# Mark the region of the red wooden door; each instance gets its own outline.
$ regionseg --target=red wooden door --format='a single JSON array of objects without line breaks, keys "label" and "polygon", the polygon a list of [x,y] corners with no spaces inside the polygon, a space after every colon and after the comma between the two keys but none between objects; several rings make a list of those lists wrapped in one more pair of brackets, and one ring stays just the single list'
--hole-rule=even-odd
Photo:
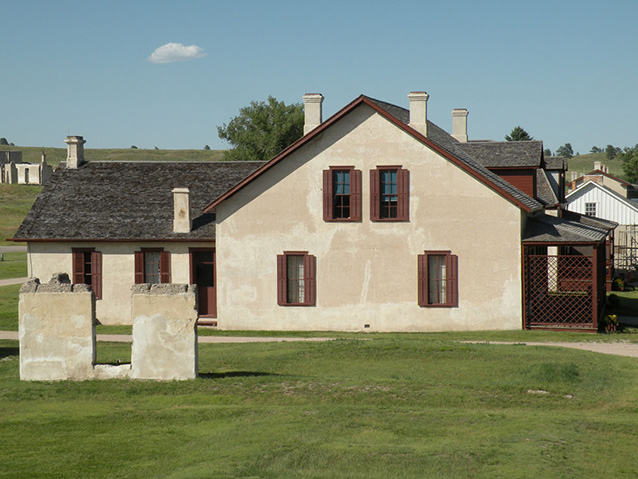
[{"label": "red wooden door", "polygon": [[213,318],[217,316],[216,301],[216,282],[215,259],[215,249],[197,249],[193,248],[190,252],[191,256],[191,282],[198,285],[198,312],[200,317],[211,317]]}]

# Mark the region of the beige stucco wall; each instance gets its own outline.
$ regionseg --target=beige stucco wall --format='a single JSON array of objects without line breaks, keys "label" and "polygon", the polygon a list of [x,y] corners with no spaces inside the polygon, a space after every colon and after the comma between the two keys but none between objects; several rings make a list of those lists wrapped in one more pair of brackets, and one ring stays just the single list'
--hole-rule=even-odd
[{"label": "beige stucco wall", "polygon": [[144,248],[163,248],[171,253],[171,282],[188,284],[190,280],[189,247],[212,247],[212,243],[126,242],[60,242],[52,243],[30,242],[28,248],[28,262],[29,276],[41,278],[45,282],[56,272],[67,272],[72,278],[72,248],[82,248],[93,247],[97,251],[102,252],[102,299],[96,301],[96,317],[101,324],[132,324],[131,309],[131,287],[134,283],[134,252]]},{"label": "beige stucco wall", "polygon": [[94,296],[89,288],[84,285],[73,287],[69,284],[53,283],[39,286],[32,282],[22,287],[19,302],[20,375],[21,380],[41,381],[73,379],[82,380],[91,378],[95,359],[95,335],[93,317]]},{"label": "beige stucco wall", "polygon": [[[227,329],[362,330],[367,323],[370,331],[418,331],[516,329],[521,327],[521,293],[520,250],[521,210],[438,154],[416,141],[366,106],[362,106],[232,197],[217,207],[218,326]],[[455,308],[422,308],[417,305],[417,256],[425,250],[450,250],[458,256],[459,306]],[[400,165],[410,170],[410,221],[406,223],[382,223],[369,221],[369,170],[382,165]],[[358,223],[326,223],[322,215],[322,170],[339,165],[352,165],[362,171],[362,221]],[[276,276],[276,255],[290,251],[307,251],[316,257],[317,303],[315,307],[289,307],[277,305]]]}]

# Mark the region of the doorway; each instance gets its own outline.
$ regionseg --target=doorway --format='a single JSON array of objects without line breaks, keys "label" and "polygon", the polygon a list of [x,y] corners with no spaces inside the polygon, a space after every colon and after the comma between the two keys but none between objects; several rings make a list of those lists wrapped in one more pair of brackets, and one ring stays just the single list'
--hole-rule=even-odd
[{"label": "doorway", "polygon": [[196,284],[198,291],[198,313],[200,318],[217,318],[216,289],[215,252],[215,248],[190,248],[190,275],[191,284]]}]

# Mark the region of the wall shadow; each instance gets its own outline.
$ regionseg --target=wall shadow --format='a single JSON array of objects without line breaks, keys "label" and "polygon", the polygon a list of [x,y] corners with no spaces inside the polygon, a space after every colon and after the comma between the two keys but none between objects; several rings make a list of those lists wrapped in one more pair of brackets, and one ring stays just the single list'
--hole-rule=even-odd
[{"label": "wall shadow", "polygon": [[247,377],[270,376],[279,376],[278,374],[262,372],[244,371],[230,371],[232,372],[218,373],[209,372],[207,373],[199,373],[199,378],[210,379],[231,378],[238,377]]},{"label": "wall shadow", "polygon": [[0,359],[1,359],[12,356],[19,356],[19,347],[0,347]]}]

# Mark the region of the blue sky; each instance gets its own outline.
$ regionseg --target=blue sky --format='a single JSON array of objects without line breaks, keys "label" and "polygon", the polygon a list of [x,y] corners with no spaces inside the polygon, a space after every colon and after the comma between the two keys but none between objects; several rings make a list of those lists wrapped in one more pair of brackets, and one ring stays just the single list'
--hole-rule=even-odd
[{"label": "blue sky", "polygon": [[[501,139],[519,124],[552,150],[569,141],[577,152],[587,153],[592,145],[632,146],[638,142],[638,28],[638,1],[416,1],[151,1],[90,1],[0,0],[3,16],[0,38],[0,135],[20,146],[64,147],[63,139],[69,134],[85,136],[87,148],[126,148],[134,144],[141,148],[227,148],[217,135],[217,126],[227,122],[252,100],[264,101],[270,94],[287,103],[299,102],[306,91],[324,94],[324,119],[334,113],[361,93],[407,107],[407,93],[422,90],[429,92],[428,118],[450,132],[452,108],[467,108],[469,139]],[[188,61],[156,63],[147,60],[157,48],[170,43],[192,46]]]}]

